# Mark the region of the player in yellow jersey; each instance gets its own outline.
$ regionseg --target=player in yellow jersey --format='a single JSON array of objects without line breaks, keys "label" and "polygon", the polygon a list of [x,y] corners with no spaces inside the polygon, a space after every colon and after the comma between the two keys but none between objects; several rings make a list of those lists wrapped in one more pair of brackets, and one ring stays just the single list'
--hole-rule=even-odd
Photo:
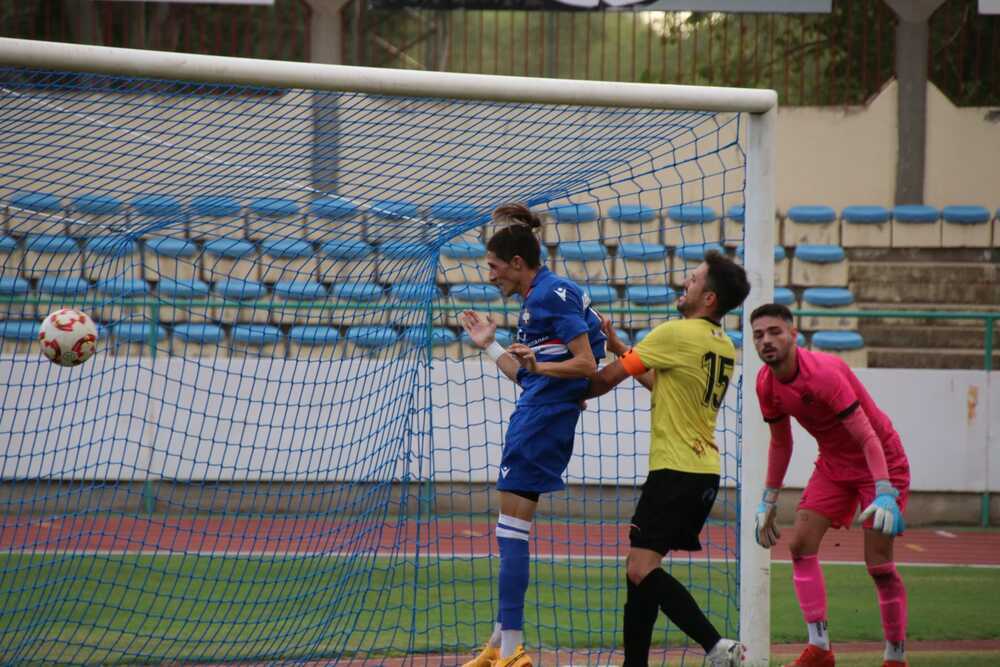
[{"label": "player in yellow jersey", "polygon": [[601,369],[591,381],[590,397],[602,396],[631,375],[652,391],[651,435],[649,472],[631,522],[627,574],[628,593],[624,613],[625,667],[647,666],[653,630],[660,608],[675,625],[704,648],[710,667],[736,667],[744,659],[745,649],[739,642],[722,638],[684,586],[661,567],[662,558],[671,550],[700,551],[699,535],[717,496],[720,477],[720,457],[714,434],[717,415],[734,372],[735,348],[721,325],[723,315],[743,302],[750,290],[744,269],[717,252],[709,251],[704,260],[686,279],[677,306],[683,318],[662,323],[632,349],[627,349],[607,321],[608,349],[620,358]]}]

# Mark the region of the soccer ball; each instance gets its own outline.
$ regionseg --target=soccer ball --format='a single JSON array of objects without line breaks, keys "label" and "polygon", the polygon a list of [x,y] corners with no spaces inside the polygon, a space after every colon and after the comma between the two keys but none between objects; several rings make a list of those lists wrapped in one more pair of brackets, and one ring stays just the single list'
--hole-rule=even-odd
[{"label": "soccer ball", "polygon": [[50,314],[43,320],[39,333],[39,341],[44,355],[51,361],[62,366],[75,366],[81,364],[91,357],[96,350],[97,329],[93,320],[86,314],[72,309],[64,308]]}]

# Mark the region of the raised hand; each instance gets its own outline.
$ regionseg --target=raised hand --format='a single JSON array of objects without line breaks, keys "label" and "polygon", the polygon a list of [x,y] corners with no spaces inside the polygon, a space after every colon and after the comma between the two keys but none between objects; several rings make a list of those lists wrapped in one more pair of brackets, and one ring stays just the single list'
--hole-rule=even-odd
[{"label": "raised hand", "polygon": [[466,310],[459,317],[460,322],[466,332],[474,344],[479,347],[485,349],[494,342],[497,325],[489,315],[483,316],[474,311]]},{"label": "raised hand", "polygon": [[626,352],[628,348],[620,338],[614,328],[611,318],[600,314],[601,328],[602,332],[607,336],[607,350],[615,355],[620,356]]},{"label": "raised hand", "polygon": [[873,516],[873,528],[889,536],[897,536],[905,530],[905,522],[897,502],[899,493],[888,480],[878,480],[876,484],[876,496],[874,500],[859,516],[859,521],[864,522],[869,516]]},{"label": "raised hand", "polygon": [[530,372],[537,372],[537,362],[534,351],[529,347],[520,343],[515,343],[507,348],[507,352],[511,354],[517,360],[521,367]]}]

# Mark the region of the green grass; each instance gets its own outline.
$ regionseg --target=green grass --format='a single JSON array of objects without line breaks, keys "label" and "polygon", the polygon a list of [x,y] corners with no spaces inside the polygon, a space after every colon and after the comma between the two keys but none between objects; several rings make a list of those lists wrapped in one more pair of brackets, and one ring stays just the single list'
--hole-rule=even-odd
[{"label": "green grass", "polygon": [[[422,561],[419,570],[412,561],[397,562],[391,569],[386,559],[308,558],[242,558],[199,556],[0,556],[0,661],[30,657],[37,661],[99,664],[183,660],[260,659],[309,655],[335,657],[342,651],[401,653],[416,651],[464,650],[490,632],[495,559]],[[618,643],[623,595],[620,562],[596,561],[536,562],[526,613],[529,642],[551,646],[602,647]],[[976,639],[1000,637],[1000,615],[993,613],[991,591],[1000,591],[1000,569],[902,567],[910,599],[910,639]],[[825,567],[833,641],[880,640],[881,630],[874,590],[863,567],[842,565]],[[698,601],[708,606],[719,629],[733,633],[737,621],[734,603],[718,590],[733,579],[722,564],[694,565],[675,568],[676,576],[691,582]],[[774,565],[772,638],[777,643],[804,641],[804,630],[791,585],[790,567]]]}]

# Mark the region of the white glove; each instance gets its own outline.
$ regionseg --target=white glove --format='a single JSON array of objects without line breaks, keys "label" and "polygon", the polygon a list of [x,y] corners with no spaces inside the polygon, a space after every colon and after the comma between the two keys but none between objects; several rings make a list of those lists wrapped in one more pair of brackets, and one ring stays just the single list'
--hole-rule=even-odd
[{"label": "white glove", "polygon": [[877,480],[876,485],[876,498],[859,516],[859,522],[863,522],[870,516],[874,515],[873,522],[873,529],[886,535],[897,536],[905,530],[905,522],[897,502],[899,493],[888,480]]},{"label": "white glove", "polygon": [[766,488],[762,494],[762,498],[758,506],[755,521],[755,540],[761,547],[769,549],[776,544],[780,536],[780,532],[775,524],[776,514],[776,506],[778,495],[778,489],[772,488]]}]

